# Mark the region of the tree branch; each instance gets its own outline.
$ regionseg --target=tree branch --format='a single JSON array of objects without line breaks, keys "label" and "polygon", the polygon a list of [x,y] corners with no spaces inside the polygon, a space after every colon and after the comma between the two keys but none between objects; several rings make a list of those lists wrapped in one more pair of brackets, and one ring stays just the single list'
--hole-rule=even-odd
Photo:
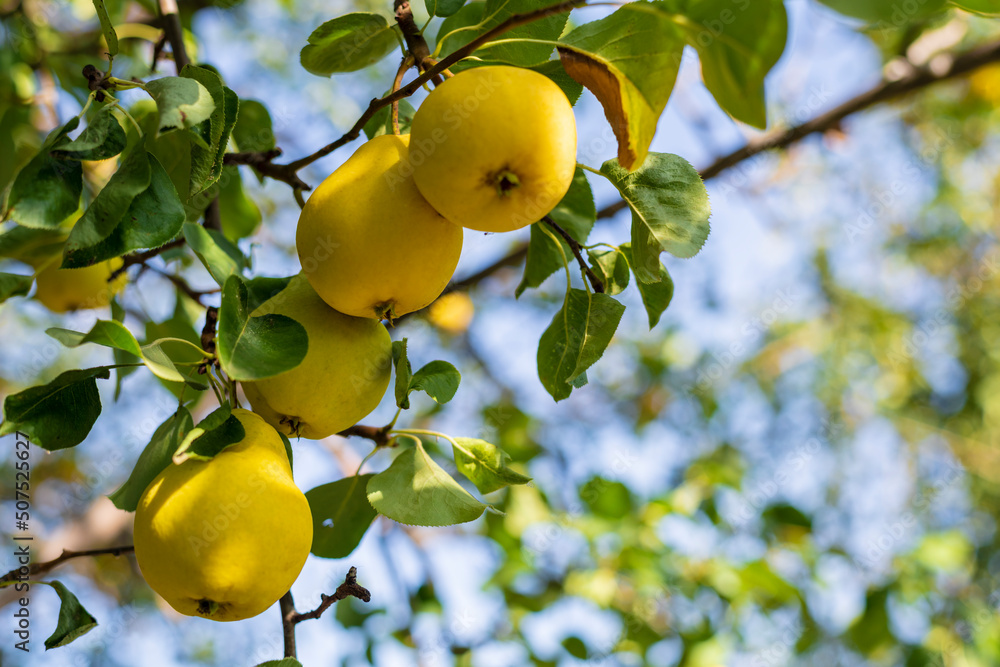
[{"label": "tree branch", "polygon": [[[815,133],[824,133],[835,128],[847,117],[883,102],[889,101],[923,89],[932,85],[959,77],[991,63],[1000,62],[1000,41],[995,41],[958,54],[936,58],[929,64],[919,67],[909,64],[910,72],[896,79],[884,78],[878,85],[819,116],[800,125],[774,130],[750,141],[745,145],[729,154],[719,158],[700,172],[703,179],[707,180],[748,159],[766,151],[787,147]],[[600,209],[598,219],[610,217],[627,206],[623,200]],[[941,58],[951,58],[946,67],[941,67]]]},{"label": "tree branch", "polygon": [[273,165],[274,169],[286,179],[292,174],[320,159],[359,137],[365,125],[381,109],[416,92],[426,83],[435,79],[452,65],[475,52],[478,48],[502,34],[512,29],[554,14],[563,13],[586,4],[586,0],[565,0],[558,3],[532,11],[513,15],[493,28],[447,56],[426,70],[412,81],[389,95],[371,100],[368,107],[352,128],[338,139],[309,155],[284,165]]},{"label": "tree branch", "polygon": [[275,164],[271,161],[282,154],[280,147],[263,152],[225,153],[224,158],[224,165],[238,165],[242,164],[250,166],[256,170],[262,175],[278,181],[284,182],[294,189],[301,190],[308,190],[312,188],[299,178],[296,170],[287,165]]},{"label": "tree branch", "polygon": [[185,245],[185,240],[182,236],[158,248],[153,249],[127,255],[122,257],[123,265],[114,271],[109,278],[109,282],[113,280],[123,273],[131,266],[142,264],[151,259],[171,249]]},{"label": "tree branch", "polygon": [[[82,551],[73,551],[64,549],[59,557],[49,561],[38,563],[32,563],[28,568],[28,577],[47,573],[66,561],[76,558],[103,555],[111,555],[118,556],[135,551],[132,545]],[[0,578],[0,584],[18,580],[21,575],[20,568],[15,568]]]},{"label": "tree branch", "polygon": [[[413,58],[419,70],[425,69],[425,60],[430,57],[431,53],[427,43],[413,17],[409,0],[394,0],[395,19],[400,28],[406,43],[408,52]],[[439,76],[435,84],[440,82]]]},{"label": "tree branch", "polygon": [[471,275],[452,283],[446,288],[445,293],[457,291],[464,291],[474,287],[503,268],[518,265],[527,256],[528,248],[528,243],[521,243],[507,254],[479,271]]},{"label": "tree branch", "polygon": [[357,583],[357,568],[352,566],[349,570],[344,581],[330,597],[322,593],[320,606],[309,612],[293,615],[290,620],[292,625],[311,619],[317,619],[333,604],[348,597],[355,597],[365,602],[370,602],[371,596],[369,591]]},{"label": "tree branch", "polygon": [[162,28],[171,47],[176,68],[178,75],[185,65],[190,63],[183,40],[183,30],[180,20],[176,0],[159,0],[158,4],[162,21]]},{"label": "tree branch", "polygon": [[[788,128],[775,130],[749,142],[741,148],[717,159],[699,172],[702,178],[708,180],[752,157],[769,150],[786,148],[813,134],[826,132],[837,127],[839,123],[849,116],[881,103],[913,93],[937,83],[953,79],[995,62],[1000,62],[1000,40],[970,50],[952,57],[948,67],[941,69],[936,66],[914,67],[910,73],[900,78],[891,80],[885,79],[876,86],[844,103],[834,109],[800,125]],[[516,264],[527,254],[527,243],[518,246],[508,254],[475,274],[453,284],[447,291],[464,290],[474,287],[504,267]],[[597,219],[610,218],[627,207],[626,201],[619,201],[599,209]]]},{"label": "tree branch", "polygon": [[182,278],[159,269],[149,267],[156,273],[166,278],[178,288],[182,292],[190,298],[203,306],[207,306],[202,301],[202,297],[221,292],[221,289],[218,288],[210,290],[198,291],[193,288]]},{"label": "tree branch", "polygon": [[342,431],[337,434],[342,437],[350,437],[352,436],[365,438],[371,440],[379,447],[387,446],[390,439],[388,435],[390,426],[376,427],[357,424]]},{"label": "tree branch", "polygon": [[541,219],[545,223],[559,234],[569,246],[581,269],[585,274],[595,292],[600,293],[604,293],[605,289],[602,281],[593,271],[584,259],[581,252],[582,248],[580,244],[564,229],[560,226],[547,214]]},{"label": "tree branch", "polygon": [[297,614],[294,604],[294,601],[290,590],[279,599],[279,606],[281,615],[283,631],[284,657],[289,658],[297,658],[297,653],[296,648],[295,625],[293,619]]}]

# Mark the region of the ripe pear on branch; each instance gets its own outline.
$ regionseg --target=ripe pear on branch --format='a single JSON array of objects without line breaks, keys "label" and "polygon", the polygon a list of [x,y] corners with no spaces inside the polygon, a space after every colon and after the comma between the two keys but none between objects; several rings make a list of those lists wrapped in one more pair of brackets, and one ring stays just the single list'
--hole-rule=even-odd
[{"label": "ripe pear on branch", "polygon": [[317,295],[303,274],[299,274],[280,292],[261,305],[254,314],[273,313],[288,316],[304,326],[308,337],[308,350],[304,359],[298,366],[276,376],[257,381],[241,383],[245,394],[255,412],[283,434],[320,440],[354,425],[378,406],[388,386],[391,362],[391,339],[386,329],[378,320],[350,316],[332,309]]},{"label": "ripe pear on branch", "polygon": [[454,272],[462,249],[462,228],[452,224],[441,215],[422,197],[413,180],[413,168],[409,160],[410,136],[381,135],[364,144],[339,168],[319,185],[304,207],[297,227],[296,244],[303,272],[318,295],[334,309],[351,316],[391,320],[429,305],[443,291]]},{"label": "ripe pear on branch", "polygon": [[489,66],[465,70],[437,87],[418,108],[412,123],[410,154],[415,183],[428,202],[450,221],[470,229],[488,232],[512,231],[536,222],[550,212],[567,193],[576,169],[577,132],[572,107],[562,90],[550,78],[528,69],[505,66]]},{"label": "ripe pear on branch", "polygon": [[232,411],[246,432],[241,442],[230,445],[208,461],[192,459],[168,466],[151,482],[140,499],[135,516],[134,542],[136,561],[147,583],[179,613],[220,621],[236,621],[259,615],[279,599],[290,587],[302,569],[312,544],[312,517],[305,495],[296,487],[284,445],[277,432],[262,419],[247,410]]}]

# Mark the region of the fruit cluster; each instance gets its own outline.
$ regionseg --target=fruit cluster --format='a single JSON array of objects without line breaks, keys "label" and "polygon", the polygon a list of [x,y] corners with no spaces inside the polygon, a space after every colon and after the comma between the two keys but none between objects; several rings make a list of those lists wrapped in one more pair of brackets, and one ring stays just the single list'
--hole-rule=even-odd
[{"label": "fruit cluster", "polygon": [[[463,228],[491,232],[510,231],[531,224],[550,212],[568,191],[576,166],[576,129],[571,105],[559,87],[548,78],[530,70],[501,66],[470,69],[448,79],[428,96],[413,119],[411,135],[381,135],[368,141],[316,189],[301,213],[295,241],[303,271],[259,309],[291,317],[304,326],[310,342],[305,359],[295,368],[270,378],[241,384],[254,412],[233,411],[245,429],[246,437],[206,462],[191,460],[167,467],[145,490],[134,519],[136,558],[148,583],[179,612],[228,622],[256,615],[274,603],[296,580],[311,546],[312,524],[308,502],[291,480],[291,469],[277,432],[319,440],[352,426],[377,407],[389,386],[392,342],[382,322],[425,308],[440,296],[454,273],[462,249]],[[261,542],[253,535],[282,535],[271,549],[250,553],[246,545]]]}]

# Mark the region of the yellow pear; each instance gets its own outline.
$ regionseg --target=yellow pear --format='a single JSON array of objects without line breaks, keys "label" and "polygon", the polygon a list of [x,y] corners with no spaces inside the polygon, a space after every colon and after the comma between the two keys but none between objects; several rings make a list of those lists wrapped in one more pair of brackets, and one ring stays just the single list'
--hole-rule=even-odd
[{"label": "yellow pear", "polygon": [[364,144],[339,168],[320,185],[306,203],[298,223],[296,243],[303,272],[320,297],[337,311],[359,317],[391,319],[426,307],[443,291],[454,272],[462,249],[462,228],[450,223],[424,200],[413,181],[411,167],[407,160],[409,136],[381,135]]},{"label": "yellow pear", "polygon": [[121,291],[127,282],[127,276],[123,273],[110,282],[108,280],[114,271],[122,266],[123,261],[119,258],[76,269],[60,269],[61,256],[51,258],[36,276],[36,289],[35,298],[53,312],[62,313],[68,311],[108,307],[113,296]]},{"label": "yellow pear", "polygon": [[554,209],[569,189],[576,167],[577,134],[572,107],[562,90],[548,77],[528,69],[505,66],[489,66],[465,70],[437,87],[418,108],[412,123],[410,157],[417,186],[426,200],[450,221],[476,231],[495,232],[512,231],[537,221]]},{"label": "yellow pear", "polygon": [[273,377],[258,381],[240,383],[255,412],[278,430],[288,435],[317,439],[325,438],[357,423],[377,407],[389,385],[391,361],[391,339],[386,329],[378,320],[348,316],[334,310],[319,298],[303,275],[299,274],[292,279],[286,288],[259,307],[255,314],[274,313],[288,316],[297,321],[306,329],[309,344],[306,356],[297,367]]},{"label": "yellow pear", "polygon": [[307,499],[294,483],[284,446],[277,432],[252,412],[238,409],[233,412],[246,431],[243,440],[228,447],[207,462],[190,459],[179,465],[170,465],[153,480],[142,495],[135,516],[134,539],[136,560],[147,583],[179,613],[220,621],[237,621],[262,613],[287,592],[304,565],[312,543],[312,518]]}]

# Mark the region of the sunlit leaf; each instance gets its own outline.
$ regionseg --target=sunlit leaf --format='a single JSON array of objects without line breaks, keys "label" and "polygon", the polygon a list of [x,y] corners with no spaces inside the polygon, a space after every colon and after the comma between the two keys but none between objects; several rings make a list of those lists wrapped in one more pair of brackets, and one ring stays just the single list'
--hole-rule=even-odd
[{"label": "sunlit leaf", "polygon": [[581,25],[560,39],[559,55],[568,74],[592,92],[601,103],[618,141],[618,162],[627,170],[632,170],[643,164],[660,116],[671,94],[678,71],[684,44],[683,33],[671,16],[657,9],[650,3],[641,1],[626,4],[608,17]]},{"label": "sunlit leaf", "polygon": [[241,381],[252,381],[274,376],[293,368],[302,362],[308,349],[308,337],[303,325],[286,316],[272,313],[256,316],[250,315],[253,310],[247,285],[239,276],[233,275],[227,279],[223,288],[218,327],[218,355],[223,368],[231,378]]},{"label": "sunlit leaf", "polygon": [[427,454],[420,442],[411,447],[407,447],[396,457],[388,469],[372,477],[367,485],[367,497],[372,506],[380,513],[397,522],[409,525],[430,526],[445,526],[471,521],[479,517],[487,507],[467,492]]},{"label": "sunlit leaf", "polygon": [[337,73],[357,71],[381,60],[399,45],[393,29],[383,16],[371,13],[357,12],[344,15],[324,23],[314,30],[308,38],[308,45],[303,48],[300,54],[300,62],[307,71],[318,76],[328,76]]},{"label": "sunlit leaf", "polygon": [[3,406],[4,420],[0,427],[0,436],[19,431],[25,433],[32,443],[50,451],[76,446],[86,438],[101,412],[101,404],[96,382],[97,378],[106,379],[110,377],[109,367],[97,367],[89,369],[65,371],[48,384],[32,387],[6,397]]},{"label": "sunlit leaf", "polygon": [[683,258],[694,257],[708,238],[710,209],[707,191],[697,171],[684,159],[672,154],[650,153],[641,167],[632,173],[621,167],[615,159],[605,162],[600,169],[618,189],[632,211],[632,268],[640,282],[648,283],[657,282],[661,277],[659,256],[662,250]]},{"label": "sunlit leaf", "polygon": [[349,477],[313,488],[305,494],[313,516],[313,541],[311,551],[314,555],[325,558],[344,558],[353,552],[378,514],[368,501],[367,494],[367,485],[373,474]]},{"label": "sunlit leaf", "polygon": [[567,398],[572,390],[572,384],[579,381],[588,368],[602,356],[617,328],[625,309],[623,305],[608,295],[572,289],[568,294],[564,304],[540,339],[537,356],[538,372],[543,385],[556,401]]}]

